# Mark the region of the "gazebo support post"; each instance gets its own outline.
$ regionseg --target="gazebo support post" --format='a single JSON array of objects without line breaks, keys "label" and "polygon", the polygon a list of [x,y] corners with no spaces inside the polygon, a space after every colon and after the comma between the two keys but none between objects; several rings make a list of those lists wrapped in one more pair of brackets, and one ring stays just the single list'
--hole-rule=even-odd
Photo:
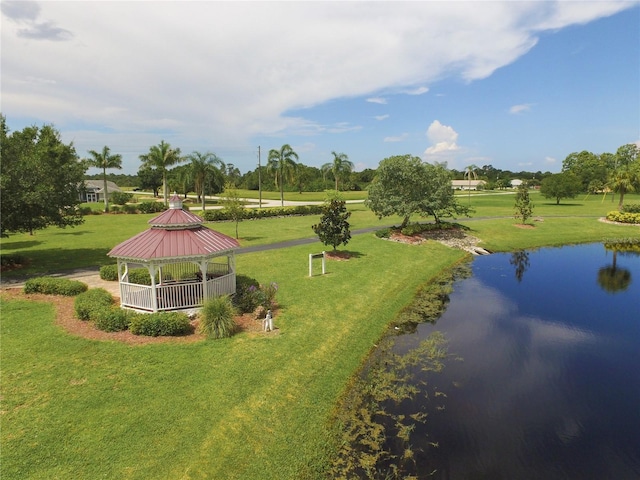
[{"label": "gazebo support post", "polygon": [[208,298],[208,287],[207,285],[208,281],[207,276],[208,264],[208,260],[205,260],[198,263],[200,269],[202,281],[201,285],[202,291],[202,304],[204,304]]},{"label": "gazebo support post", "polygon": [[155,264],[151,263],[146,266],[150,274],[151,279],[152,295],[152,308],[153,312],[158,312],[158,299],[157,292],[156,283],[155,279],[157,270]]}]

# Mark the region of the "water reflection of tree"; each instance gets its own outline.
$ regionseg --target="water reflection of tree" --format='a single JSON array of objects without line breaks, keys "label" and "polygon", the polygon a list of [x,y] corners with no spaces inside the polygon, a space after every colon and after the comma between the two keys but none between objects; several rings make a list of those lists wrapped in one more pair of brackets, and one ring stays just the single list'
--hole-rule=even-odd
[{"label": "water reflection of tree", "polygon": [[617,266],[617,258],[618,250],[613,249],[613,261],[612,265],[600,268],[598,272],[598,283],[602,289],[610,293],[615,293],[625,291],[631,283],[631,273],[628,269],[622,268]]},{"label": "water reflection of tree", "polygon": [[523,250],[519,251],[513,252],[510,260],[510,264],[515,266],[515,275],[518,281],[521,282],[524,274],[530,265],[528,252]]}]

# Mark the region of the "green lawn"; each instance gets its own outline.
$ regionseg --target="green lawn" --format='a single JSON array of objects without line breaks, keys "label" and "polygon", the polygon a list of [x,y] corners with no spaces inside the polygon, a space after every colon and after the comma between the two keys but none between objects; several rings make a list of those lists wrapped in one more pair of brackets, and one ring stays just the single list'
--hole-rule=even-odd
[{"label": "green lawn", "polygon": [[[278,334],[269,336],[241,334],[230,339],[189,344],[160,344],[136,346],[71,337],[54,324],[54,312],[51,304],[2,299],[0,332],[2,340],[2,478],[59,479],[73,478],[174,479],[307,479],[320,478],[334,451],[331,418],[337,401],[352,376],[401,307],[408,303],[420,285],[463,258],[464,253],[430,242],[417,247],[382,240],[371,234],[355,235],[346,248],[354,255],[348,262],[328,261],[328,275],[308,277],[308,254],[323,249],[321,243],[237,256],[237,271],[263,282],[278,282],[280,309],[275,318]],[[517,228],[512,217],[463,221],[491,250],[505,250],[601,240],[605,238],[640,237],[640,227],[603,224],[596,219],[610,209],[597,198],[558,207],[534,196],[536,221],[531,229]],[[148,215],[88,216],[86,224],[74,229],[46,229],[33,236],[17,235],[1,240],[2,253],[19,253],[32,258],[32,273],[112,262],[105,255],[115,244],[147,228]],[[242,245],[249,245],[313,236],[310,226],[318,217],[297,217],[241,222]],[[473,196],[471,201],[485,217],[511,217],[514,196]],[[352,205],[352,228],[398,223],[399,218],[379,220],[361,205]],[[233,235],[234,223],[211,224],[216,229]]]},{"label": "green lawn", "polygon": [[265,282],[278,282],[281,311],[274,319],[280,333],[270,337],[240,335],[225,341],[210,341],[189,345],[151,345],[135,348],[114,342],[99,342],[70,337],[53,324],[53,309],[47,304],[12,301],[2,301],[3,426],[2,431],[3,478],[202,478],[285,479],[318,478],[331,452],[330,418],[335,404],[347,382],[382,333],[388,321],[409,301],[420,284],[461,258],[463,253],[435,244],[416,247],[379,240],[372,235],[362,235],[348,244],[355,257],[347,262],[329,262],[327,275],[307,278],[307,255],[315,248],[307,246],[239,256],[237,270]]}]

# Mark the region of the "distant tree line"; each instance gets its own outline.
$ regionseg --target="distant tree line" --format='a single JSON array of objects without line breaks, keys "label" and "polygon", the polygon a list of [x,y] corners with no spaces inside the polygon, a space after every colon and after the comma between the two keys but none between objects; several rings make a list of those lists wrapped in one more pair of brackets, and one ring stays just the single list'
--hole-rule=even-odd
[{"label": "distant tree line", "polygon": [[[192,152],[186,155],[163,140],[140,156],[140,166],[136,175],[116,174],[106,170],[121,169],[122,157],[107,146],[86,152],[86,157],[80,157],[72,144],[64,144],[55,128],[51,125],[25,127],[22,131],[10,132],[4,116],[0,112],[0,128],[2,160],[0,175],[1,214],[0,234],[5,235],[11,232],[31,232],[52,225],[61,227],[77,225],[83,221],[78,208],[85,179],[111,180],[120,186],[150,190],[168,200],[168,192],[174,191],[184,195],[194,191],[205,209],[205,196],[219,194],[230,188],[254,190],[280,191],[283,199],[284,191],[369,190],[369,205],[378,215],[385,216],[390,207],[385,194],[395,188],[402,190],[405,186],[394,184],[394,167],[413,172],[417,181],[413,190],[428,193],[427,198],[411,198],[410,207],[393,206],[407,223],[410,213],[433,216],[437,223],[442,217],[466,213],[450,194],[450,179],[481,179],[487,182],[486,188],[506,188],[514,177],[525,180],[529,186],[539,186],[542,194],[559,202],[561,198],[570,198],[580,192],[590,193],[613,192],[618,194],[618,206],[622,208],[625,194],[640,190],[640,150],[637,144],[624,144],[614,153],[595,154],[587,151],[571,153],[564,159],[561,173],[539,172],[513,172],[488,165],[478,167],[471,165],[461,171],[447,169],[445,164],[429,165],[410,155],[390,157],[382,161],[378,168],[355,172],[353,164],[345,153],[334,151],[328,162],[319,168],[305,165],[300,161],[299,156],[288,144],[270,150],[266,164],[244,174],[234,165],[225,161],[212,152]],[[91,166],[101,169],[103,173],[88,176],[85,171]],[[406,177],[408,182],[415,180],[411,174]],[[110,202],[105,198],[105,211]]]}]

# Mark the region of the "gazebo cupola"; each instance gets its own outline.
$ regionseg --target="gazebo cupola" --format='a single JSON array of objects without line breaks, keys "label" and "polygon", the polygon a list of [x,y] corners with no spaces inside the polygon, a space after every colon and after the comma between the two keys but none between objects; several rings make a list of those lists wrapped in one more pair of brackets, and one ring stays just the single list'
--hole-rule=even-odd
[{"label": "gazebo cupola", "polygon": [[[202,218],[185,210],[179,196],[174,193],[169,202],[169,209],[149,221],[151,228],[114,247],[107,255],[117,258],[120,290],[122,307],[151,311],[185,309],[199,307],[210,297],[235,293],[235,251],[239,246],[237,240],[203,226]],[[131,269],[145,267],[149,273],[144,282],[131,277]]]}]

